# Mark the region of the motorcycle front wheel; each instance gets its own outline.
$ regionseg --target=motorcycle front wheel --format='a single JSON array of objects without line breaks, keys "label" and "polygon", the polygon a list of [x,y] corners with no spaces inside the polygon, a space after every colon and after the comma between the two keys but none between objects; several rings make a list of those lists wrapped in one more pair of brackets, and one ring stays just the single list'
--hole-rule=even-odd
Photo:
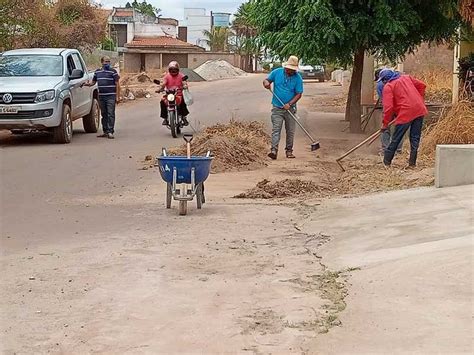
[{"label": "motorcycle front wheel", "polygon": [[179,133],[178,132],[177,118],[176,114],[177,115],[176,111],[169,111],[168,114],[169,123],[171,132],[173,138],[177,138]]}]

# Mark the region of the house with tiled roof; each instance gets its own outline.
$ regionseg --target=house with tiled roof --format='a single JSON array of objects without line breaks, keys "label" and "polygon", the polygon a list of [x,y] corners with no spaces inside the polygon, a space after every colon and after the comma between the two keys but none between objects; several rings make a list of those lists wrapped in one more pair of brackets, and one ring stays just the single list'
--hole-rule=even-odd
[{"label": "house with tiled roof", "polygon": [[131,42],[125,44],[124,55],[123,59],[124,63],[124,69],[126,72],[153,71],[161,70],[162,68],[166,68],[168,63],[172,61],[178,61],[181,67],[190,67],[189,59],[191,55],[195,55],[206,52],[204,48],[183,41],[175,37],[167,36],[155,36],[149,37],[135,36]]}]

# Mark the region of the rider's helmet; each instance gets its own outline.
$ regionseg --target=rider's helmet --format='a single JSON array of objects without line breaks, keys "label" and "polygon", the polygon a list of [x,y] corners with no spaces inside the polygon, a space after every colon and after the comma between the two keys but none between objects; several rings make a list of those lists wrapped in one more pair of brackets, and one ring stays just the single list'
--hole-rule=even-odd
[{"label": "rider's helmet", "polygon": [[174,76],[178,75],[180,70],[179,63],[176,61],[171,61],[168,66],[168,70],[171,75]]}]

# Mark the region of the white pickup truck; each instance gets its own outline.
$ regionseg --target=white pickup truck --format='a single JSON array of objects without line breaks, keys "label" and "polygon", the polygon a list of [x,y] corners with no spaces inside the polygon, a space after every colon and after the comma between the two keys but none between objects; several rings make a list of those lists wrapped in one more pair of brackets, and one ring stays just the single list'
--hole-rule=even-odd
[{"label": "white pickup truck", "polygon": [[97,85],[91,87],[85,86],[81,87],[81,84],[92,78],[93,74],[88,72],[84,61],[80,53],[73,49],[21,49],[4,52],[0,56],[0,129],[10,130],[14,133],[35,130],[47,130],[52,132],[54,143],[71,143],[73,131],[73,121],[82,118],[85,132],[94,133],[99,129],[100,112],[98,100],[98,90]]}]

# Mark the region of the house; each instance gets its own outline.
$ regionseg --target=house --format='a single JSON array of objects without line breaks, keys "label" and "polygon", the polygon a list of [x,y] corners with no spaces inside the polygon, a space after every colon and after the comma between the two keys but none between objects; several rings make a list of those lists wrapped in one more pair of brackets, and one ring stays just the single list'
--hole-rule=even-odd
[{"label": "house", "polygon": [[140,11],[132,8],[122,8],[114,7],[108,18],[109,35],[116,43],[119,52],[122,52],[125,47],[125,44],[131,42],[136,37],[145,38],[162,36],[177,37],[178,33],[178,22],[176,19],[150,16],[142,14]]},{"label": "house", "polygon": [[[168,63],[174,60],[178,62],[181,67],[197,67],[190,64],[197,63],[199,54],[206,52],[204,48],[182,41],[176,37],[168,36],[156,36],[152,37],[146,36],[135,36],[130,42],[126,43],[123,52],[124,72],[136,72],[145,71],[150,72],[157,71],[167,67]],[[207,58],[198,60],[201,65]]]}]

